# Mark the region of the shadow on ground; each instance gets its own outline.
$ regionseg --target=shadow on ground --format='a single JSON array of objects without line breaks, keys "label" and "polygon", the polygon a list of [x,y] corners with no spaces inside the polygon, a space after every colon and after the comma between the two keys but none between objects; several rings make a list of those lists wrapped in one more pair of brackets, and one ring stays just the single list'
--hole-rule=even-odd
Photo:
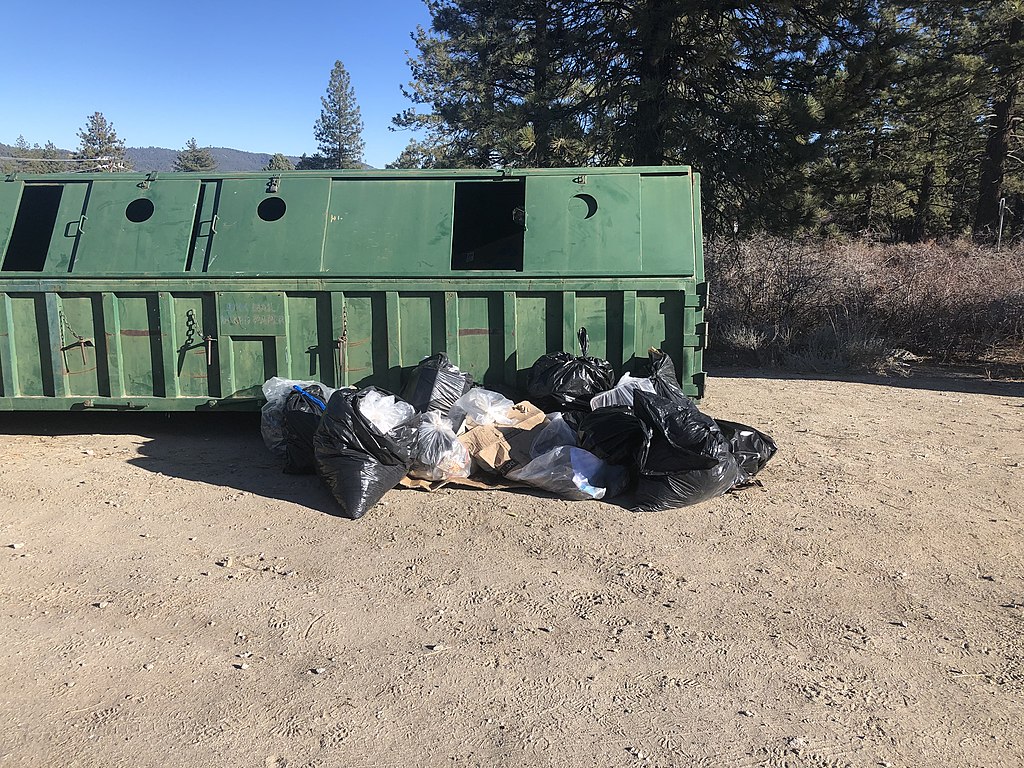
[{"label": "shadow on ground", "polygon": [[1024,398],[1024,379],[991,379],[970,371],[947,369],[918,369],[908,377],[858,374],[804,372],[800,373],[778,369],[749,367],[713,366],[708,374],[709,387],[713,388],[715,378],[788,380],[797,381],[830,381],[865,384],[910,389],[980,394]]},{"label": "shadow on ground", "polygon": [[[138,456],[128,459],[128,463],[150,472],[243,491],[258,496],[298,504],[327,514],[338,515],[340,511],[333,498],[316,476],[286,475],[281,470],[282,462],[268,452],[261,438],[259,413],[206,412],[194,413],[12,412],[0,414],[0,434],[51,436],[84,435],[135,435],[146,439],[137,448]],[[905,378],[856,375],[798,374],[786,371],[723,367],[713,370],[708,378],[712,392],[715,378],[853,382],[881,386],[1024,398],[1024,382],[992,380],[976,376],[929,372]],[[629,506],[628,496],[607,500],[621,506]],[[546,494],[528,489],[514,489],[518,493],[542,496]]]},{"label": "shadow on ground", "polygon": [[261,438],[259,413],[182,413],[18,412],[0,415],[0,434],[52,436],[75,435],[134,435],[147,439],[137,447],[138,456],[128,459],[128,463],[150,472],[216,486],[232,488],[259,496],[294,503],[329,514],[339,515],[338,505],[315,475],[288,475],[281,472],[282,462],[269,453]]}]

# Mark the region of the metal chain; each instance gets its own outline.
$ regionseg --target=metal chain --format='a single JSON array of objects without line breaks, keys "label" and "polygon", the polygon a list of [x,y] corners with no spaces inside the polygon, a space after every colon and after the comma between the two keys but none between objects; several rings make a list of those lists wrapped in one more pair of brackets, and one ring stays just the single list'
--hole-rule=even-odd
[{"label": "metal chain", "polygon": [[186,348],[190,348],[193,346],[197,329],[197,324],[194,311],[195,310],[189,309],[186,314],[186,335],[183,346]]},{"label": "metal chain", "polygon": [[83,342],[86,340],[84,336],[77,334],[68,322],[62,309],[59,312],[60,338],[62,347],[66,346],[65,329],[79,342]]}]

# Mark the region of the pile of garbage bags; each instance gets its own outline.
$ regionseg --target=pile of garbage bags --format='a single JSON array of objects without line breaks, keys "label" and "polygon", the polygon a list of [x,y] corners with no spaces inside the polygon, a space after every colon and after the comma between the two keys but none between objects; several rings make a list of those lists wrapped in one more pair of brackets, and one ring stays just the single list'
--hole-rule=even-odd
[{"label": "pile of garbage bags", "polygon": [[265,383],[262,431],[267,447],[284,461],[285,473],[318,473],[346,517],[358,520],[390,490],[400,485],[431,489],[450,483],[484,487],[526,485],[572,500],[621,498],[635,512],[684,508],[751,484],[778,449],[771,437],[751,427],[706,416],[680,388],[671,358],[652,347],[646,377],[625,374],[616,381],[610,363],[590,356],[586,329],[579,329],[580,357],[561,352],[541,356],[527,374],[528,400],[516,403],[497,392],[480,388],[442,352],[424,359],[412,372],[399,396],[374,387],[331,389],[318,382],[271,379]]}]

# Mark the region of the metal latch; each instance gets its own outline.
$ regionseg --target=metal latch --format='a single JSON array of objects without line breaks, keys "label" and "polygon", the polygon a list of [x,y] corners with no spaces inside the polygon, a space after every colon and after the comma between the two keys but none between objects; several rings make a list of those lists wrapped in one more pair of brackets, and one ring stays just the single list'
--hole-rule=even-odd
[{"label": "metal latch", "polygon": [[209,335],[204,337],[205,349],[206,349],[207,367],[212,366],[213,346],[211,346],[219,340]]}]

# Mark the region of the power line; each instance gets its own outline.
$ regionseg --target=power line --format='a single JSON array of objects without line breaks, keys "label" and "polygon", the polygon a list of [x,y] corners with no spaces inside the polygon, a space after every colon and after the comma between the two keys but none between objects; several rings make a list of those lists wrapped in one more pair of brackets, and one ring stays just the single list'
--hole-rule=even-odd
[{"label": "power line", "polygon": [[82,159],[69,158],[65,159],[21,157],[7,156],[0,156],[0,160],[13,160],[27,162],[42,162],[65,163],[92,163],[106,161],[113,161],[118,159],[113,157],[101,157]]}]

